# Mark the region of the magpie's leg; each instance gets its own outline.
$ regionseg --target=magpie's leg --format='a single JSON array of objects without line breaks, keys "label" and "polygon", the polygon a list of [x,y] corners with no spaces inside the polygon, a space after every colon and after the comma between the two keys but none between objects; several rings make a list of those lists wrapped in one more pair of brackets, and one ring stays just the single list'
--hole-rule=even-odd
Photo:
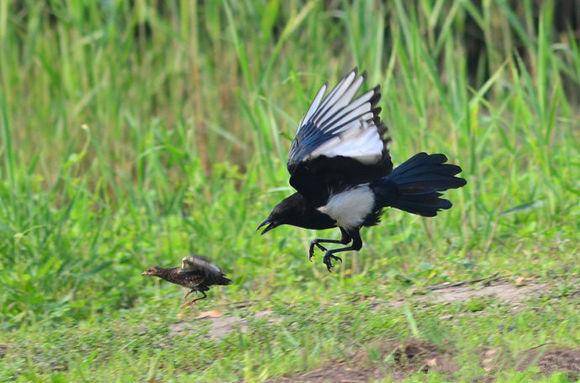
[{"label": "magpie's leg", "polygon": [[325,253],[323,260],[324,264],[326,265],[329,272],[330,272],[333,266],[332,261],[338,261],[342,263],[342,259],[334,254],[341,252],[354,250],[355,251],[359,251],[362,247],[362,238],[361,240],[359,228],[348,233],[351,238],[352,238],[352,242],[351,246],[335,249],[330,250]]},{"label": "magpie's leg", "polygon": [[311,259],[314,255],[314,248],[315,246],[319,248],[319,249],[323,251],[327,251],[327,248],[320,244],[323,243],[341,243],[340,240],[326,239],[321,239],[317,238],[312,240],[311,240],[310,244],[309,249],[308,259],[311,260]]},{"label": "magpie's leg", "polygon": [[319,243],[331,243],[342,244],[346,245],[351,241],[351,237],[344,229],[340,228],[341,234],[342,236],[340,240],[328,239],[313,239],[310,243],[309,250],[309,254],[308,258],[310,261],[314,254],[314,246],[318,247],[319,249],[326,252],[328,250],[324,246]]}]

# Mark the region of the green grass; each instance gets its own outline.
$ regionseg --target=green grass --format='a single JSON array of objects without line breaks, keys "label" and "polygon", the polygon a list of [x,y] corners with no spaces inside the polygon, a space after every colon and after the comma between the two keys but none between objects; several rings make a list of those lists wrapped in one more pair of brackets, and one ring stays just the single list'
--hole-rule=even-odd
[{"label": "green grass", "polygon": [[[534,277],[568,290],[578,276],[578,160],[580,47],[572,32],[557,34],[553,29],[554,3],[546,0],[534,18],[533,1],[524,1],[514,10],[503,0],[484,1],[481,10],[468,0],[430,0],[378,2],[209,1],[202,4],[186,1],[95,2],[90,1],[0,1],[0,344],[9,345],[6,357],[0,357],[0,379],[8,381],[192,381],[256,381],[313,368],[378,339],[424,338],[437,344],[451,343],[462,366],[456,378],[464,382],[482,373],[473,350],[498,345],[515,353],[546,341],[577,347],[579,339],[575,297],[529,302],[516,314],[494,301],[467,302],[462,306],[420,306],[370,312],[360,296],[394,299],[437,283],[480,278],[499,273],[509,278]],[[365,246],[359,254],[348,254],[336,273],[327,274],[318,254],[313,264],[306,261],[306,245],[317,234],[284,226],[261,238],[253,231],[275,203],[290,192],[285,167],[286,153],[297,124],[321,82],[334,81],[353,66],[368,70],[369,86],[382,85],[382,116],[391,131],[393,162],[400,163],[418,151],[443,152],[463,167],[468,186],[448,194],[455,207],[432,221],[388,210],[381,226],[363,231]],[[168,338],[169,325],[175,322],[181,295],[175,287],[146,280],[139,273],[152,264],[172,265],[191,250],[208,256],[225,268],[235,284],[212,292],[200,309],[219,307],[228,315],[246,315],[270,308],[283,320],[273,325],[250,319],[249,332],[210,342],[201,334]],[[481,28],[486,46],[476,77],[468,79],[463,36],[470,21]],[[500,382],[541,379],[531,372],[500,371]],[[464,311],[472,313],[453,321],[440,320],[441,316]],[[250,308],[232,309],[229,303],[252,301]],[[500,333],[497,326],[516,326],[512,333]],[[426,380],[436,382],[444,378],[429,374]]]}]

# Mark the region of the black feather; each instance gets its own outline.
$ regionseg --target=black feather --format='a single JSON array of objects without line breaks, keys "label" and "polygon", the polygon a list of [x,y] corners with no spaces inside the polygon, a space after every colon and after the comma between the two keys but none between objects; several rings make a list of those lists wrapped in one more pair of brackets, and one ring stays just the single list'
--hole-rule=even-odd
[{"label": "black feather", "polygon": [[464,186],[467,182],[462,178],[454,176],[462,171],[458,165],[445,164],[447,157],[442,154],[433,154],[419,153],[393,170],[391,174],[371,184],[378,198],[379,204],[394,207],[415,214],[428,217],[436,216],[439,210],[446,210],[452,207],[451,201],[441,198],[443,191]]}]

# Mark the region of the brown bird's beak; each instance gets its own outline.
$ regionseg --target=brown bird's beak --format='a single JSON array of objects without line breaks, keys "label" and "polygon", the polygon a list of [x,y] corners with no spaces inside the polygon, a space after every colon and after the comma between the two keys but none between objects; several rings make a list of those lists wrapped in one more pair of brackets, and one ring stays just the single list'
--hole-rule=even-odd
[{"label": "brown bird's beak", "polygon": [[269,218],[265,220],[257,227],[256,231],[260,230],[263,226],[266,226],[264,230],[261,233],[261,235],[263,235],[269,231],[280,225],[278,223],[271,221]]}]

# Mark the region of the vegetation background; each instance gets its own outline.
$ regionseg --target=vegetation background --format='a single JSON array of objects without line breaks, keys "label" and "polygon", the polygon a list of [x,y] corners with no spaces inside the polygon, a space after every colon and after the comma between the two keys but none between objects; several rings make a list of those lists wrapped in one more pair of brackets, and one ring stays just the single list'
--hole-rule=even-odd
[{"label": "vegetation background", "polygon": [[[451,373],[410,371],[398,378],[410,381],[468,381],[484,377],[506,381],[574,381],[570,374],[540,375],[541,367],[520,368],[507,362],[490,369],[481,364],[480,351],[489,348],[511,356],[548,342],[564,347],[578,347],[578,159],[580,55],[577,1],[485,0],[302,1],[4,0],[0,6],[0,381],[78,381],[261,381],[299,373],[344,360],[362,350],[385,369],[380,378],[389,382],[398,361],[372,347],[383,342],[420,340],[451,351],[458,366]],[[364,231],[365,246],[359,254],[348,254],[336,273],[329,274],[319,258],[306,262],[307,243],[316,233],[286,227],[261,238],[253,231],[273,205],[290,192],[285,165],[290,140],[313,95],[324,81],[334,82],[355,65],[368,72],[367,86],[382,85],[382,117],[390,129],[393,162],[400,163],[418,151],[443,152],[463,168],[468,187],[448,193],[455,207],[432,220],[388,210],[381,226]],[[176,287],[141,277],[140,272],[151,265],[176,265],[189,251],[206,255],[221,265],[234,280],[232,287],[213,289],[209,299],[190,312],[179,309],[181,293]],[[523,300],[517,307],[490,297],[427,305],[415,299],[432,285],[486,278],[497,275],[510,283],[548,286],[542,296]],[[212,323],[194,318],[205,310],[242,321],[247,331],[235,330],[218,339],[207,337]],[[396,307],[371,302],[405,301]],[[190,330],[173,335],[176,324]],[[276,321],[257,317],[264,312]]]}]

